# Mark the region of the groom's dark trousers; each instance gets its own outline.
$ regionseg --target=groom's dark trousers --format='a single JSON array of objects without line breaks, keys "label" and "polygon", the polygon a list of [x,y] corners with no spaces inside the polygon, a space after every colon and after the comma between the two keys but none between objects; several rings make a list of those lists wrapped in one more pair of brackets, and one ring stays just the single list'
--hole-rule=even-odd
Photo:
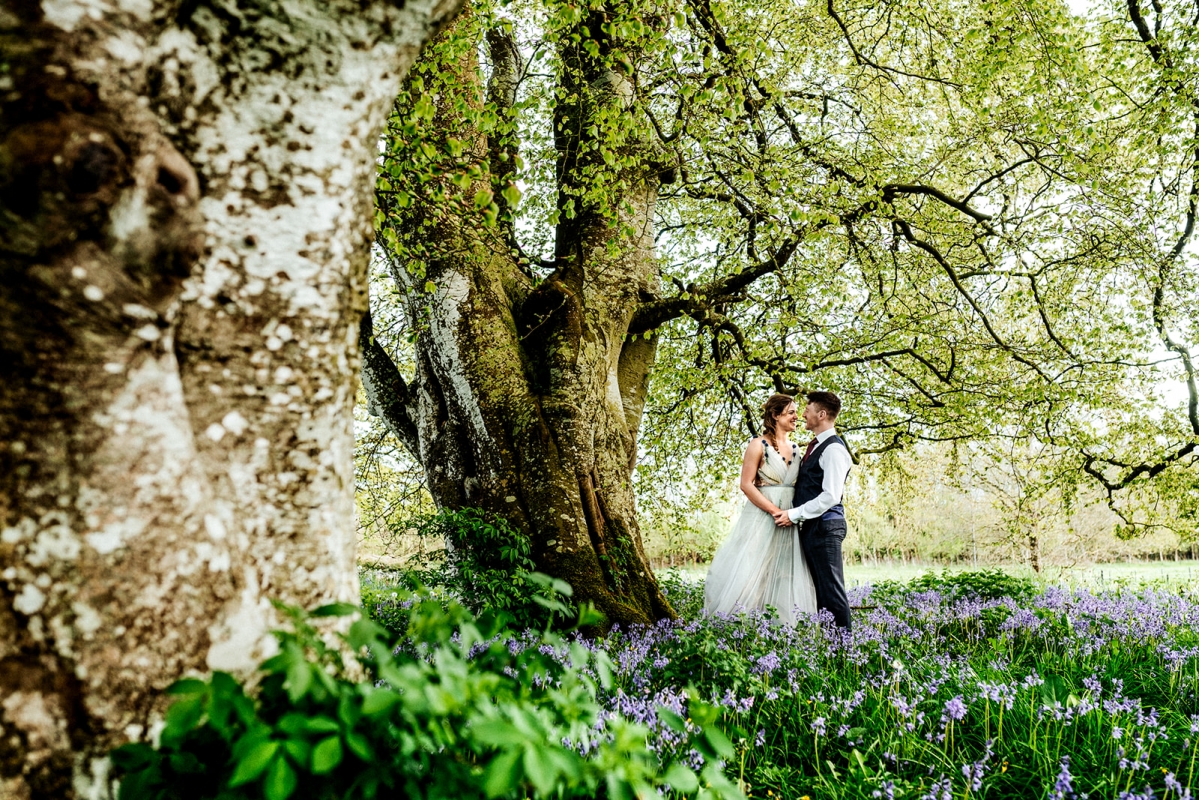
[{"label": "groom's dark trousers", "polygon": [[842,564],[842,544],[847,532],[847,526],[844,518],[812,519],[802,521],[799,530],[800,543],[814,583],[818,608],[828,610],[833,616],[837,626],[848,630],[851,626],[849,604],[845,588]]}]

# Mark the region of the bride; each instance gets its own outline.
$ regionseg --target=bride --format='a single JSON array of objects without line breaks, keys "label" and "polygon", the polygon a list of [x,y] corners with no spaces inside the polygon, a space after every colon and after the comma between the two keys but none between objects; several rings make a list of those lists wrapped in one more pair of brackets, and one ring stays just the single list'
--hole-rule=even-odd
[{"label": "bride", "polygon": [[705,584],[705,612],[728,613],[738,609],[759,609],[769,605],[775,608],[783,621],[794,624],[799,613],[814,613],[817,607],[814,585],[800,545],[795,527],[777,527],[772,514],[790,507],[800,463],[799,448],[788,439],[799,423],[797,405],[789,395],[775,393],[769,398],[763,408],[763,435],[751,439],[743,458],[740,487],[747,500],[728,537],[715,554]]}]

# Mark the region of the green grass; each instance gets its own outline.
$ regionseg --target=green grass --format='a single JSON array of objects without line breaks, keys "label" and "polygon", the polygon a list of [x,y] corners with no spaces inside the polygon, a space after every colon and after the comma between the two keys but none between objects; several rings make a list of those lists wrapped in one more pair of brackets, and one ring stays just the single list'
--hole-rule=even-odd
[{"label": "green grass", "polygon": [[[1124,588],[1150,587],[1166,591],[1178,591],[1199,586],[1199,561],[1132,562],[1082,565],[1070,567],[1045,567],[1039,575],[1024,565],[986,565],[985,569],[1000,569],[1014,576],[1030,578],[1041,584],[1086,588],[1096,591],[1103,591]],[[846,584],[850,587],[872,584],[885,580],[909,581],[930,573],[954,573],[972,571],[969,565],[908,564],[900,562],[886,565],[850,564],[845,567]]]},{"label": "green grass", "polygon": [[[944,565],[932,563],[846,564],[845,569],[846,587],[870,585],[882,581],[910,581],[930,573],[954,573],[996,568],[1017,577],[1030,578],[1041,584],[1086,588],[1097,591],[1125,588],[1150,587],[1168,591],[1179,591],[1199,586],[1199,561],[1132,562],[1078,565],[1070,567],[1046,566],[1039,575],[1024,565]],[[706,575],[709,565],[703,564],[658,571],[663,574],[669,572],[691,580],[702,580]]]}]

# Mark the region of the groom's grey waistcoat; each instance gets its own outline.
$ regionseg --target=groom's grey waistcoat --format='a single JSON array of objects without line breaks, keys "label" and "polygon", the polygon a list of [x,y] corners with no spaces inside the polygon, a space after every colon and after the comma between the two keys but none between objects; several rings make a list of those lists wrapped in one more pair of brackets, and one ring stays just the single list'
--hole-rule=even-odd
[{"label": "groom's grey waistcoat", "polygon": [[[820,465],[820,457],[824,450],[835,442],[845,447],[844,441],[835,434],[816,445],[806,459],[800,465],[795,487],[793,503],[796,508],[818,497],[823,491],[824,470]],[[844,519],[844,506],[839,502],[823,514],[822,519]]]}]

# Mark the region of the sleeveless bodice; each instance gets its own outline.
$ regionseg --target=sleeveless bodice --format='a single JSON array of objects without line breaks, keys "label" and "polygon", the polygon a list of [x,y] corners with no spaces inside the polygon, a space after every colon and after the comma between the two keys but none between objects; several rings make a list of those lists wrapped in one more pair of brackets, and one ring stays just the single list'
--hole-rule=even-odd
[{"label": "sleeveless bodice", "polygon": [[759,488],[779,486],[794,487],[799,470],[800,459],[797,446],[792,445],[791,462],[789,466],[781,455],[763,438],[759,437],[756,442],[765,451],[757,473]]}]

